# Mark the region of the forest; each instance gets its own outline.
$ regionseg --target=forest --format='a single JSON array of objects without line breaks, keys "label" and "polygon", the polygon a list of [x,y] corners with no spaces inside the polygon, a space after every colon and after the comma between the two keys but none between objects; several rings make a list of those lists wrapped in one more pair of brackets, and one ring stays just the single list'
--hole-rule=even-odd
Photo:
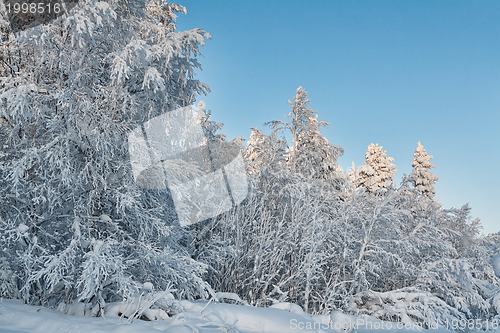
[{"label": "forest", "polygon": [[[416,143],[411,174],[395,180],[396,164],[380,144],[372,143],[367,147],[364,164],[344,171],[337,162],[344,152],[342,147],[332,144],[320,131],[329,124],[321,120],[321,110],[313,110],[304,87],[290,92],[288,117],[280,122],[270,118],[264,129],[253,127],[250,140],[226,140],[222,123],[212,121],[210,107],[198,102],[211,88],[196,78],[202,47],[211,34],[200,29],[177,31],[175,21],[178,14],[187,12],[184,7],[162,1],[81,0],[71,12],[54,20],[14,34],[6,17],[0,19],[0,297],[21,299],[27,304],[36,304],[68,312],[77,306],[97,317],[108,313],[113,305],[147,299],[127,316],[143,318],[146,309],[156,309],[166,316],[179,310],[154,292],[168,290],[177,300],[213,299],[264,307],[283,302],[294,303],[310,314],[326,314],[336,311],[357,315],[366,314],[383,320],[420,324],[429,329],[431,323],[473,319],[485,322],[500,318],[500,234],[481,235],[481,222],[470,215],[470,207],[444,208],[435,197],[432,157],[420,142]],[[172,186],[141,186],[133,169],[130,133],[150,120],[186,106],[193,110],[191,121],[202,129],[207,154],[198,154],[198,161],[186,155],[159,161],[168,177],[191,179],[222,169],[225,182],[232,176],[225,166],[236,158],[245,162],[245,175],[238,178],[239,198],[231,182],[232,201],[214,214],[217,196],[196,198],[208,213],[196,219],[180,210],[179,200],[190,200],[196,191],[178,180],[168,182],[186,197],[176,197]]]}]

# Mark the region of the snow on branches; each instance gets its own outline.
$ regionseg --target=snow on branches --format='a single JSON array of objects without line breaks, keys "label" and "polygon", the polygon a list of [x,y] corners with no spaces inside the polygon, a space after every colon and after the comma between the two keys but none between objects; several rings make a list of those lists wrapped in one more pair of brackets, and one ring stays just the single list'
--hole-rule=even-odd
[{"label": "snow on branches", "polygon": [[411,164],[413,169],[408,179],[412,184],[417,191],[423,196],[430,198],[434,197],[435,194],[434,185],[438,178],[436,175],[432,174],[429,170],[436,167],[429,161],[434,157],[432,155],[428,155],[424,147],[419,141],[415,150],[414,158]]},{"label": "snow on branches", "polygon": [[391,157],[388,157],[386,152],[383,147],[376,144],[371,143],[368,147],[365,154],[365,163],[359,169],[351,171],[350,176],[355,186],[364,188],[368,193],[385,193],[390,188],[394,187],[393,177],[397,170],[394,163],[391,163],[395,160]]},{"label": "snow on branches", "polygon": [[192,103],[197,95],[208,91],[208,86],[194,79],[194,71],[201,66],[197,60],[199,49],[209,35],[201,30],[175,31],[175,12],[186,12],[183,7],[160,1],[108,1],[82,0],[68,13],[53,21],[16,34],[10,33],[0,46],[3,62],[0,83],[0,140],[2,144],[0,159],[0,234],[1,262],[7,261],[10,265],[1,267],[2,294],[13,295],[11,285],[3,283],[3,278],[14,276],[21,296],[28,302],[55,306],[59,303],[84,302],[93,305],[124,299],[133,293],[141,282],[149,281],[162,290],[172,284],[179,294],[187,298],[206,297],[208,288],[202,277],[208,267],[191,259],[184,241],[190,231],[175,227],[178,222],[168,191],[149,191],[141,189],[134,183],[130,166],[127,139],[128,132],[154,116]]}]

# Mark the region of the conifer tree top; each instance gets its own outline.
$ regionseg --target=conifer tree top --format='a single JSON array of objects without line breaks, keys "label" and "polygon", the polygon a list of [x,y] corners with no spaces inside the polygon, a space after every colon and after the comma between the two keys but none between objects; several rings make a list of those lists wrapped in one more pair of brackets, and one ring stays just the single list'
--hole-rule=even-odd
[{"label": "conifer tree top", "polygon": [[423,146],[419,140],[414,153],[414,158],[411,164],[413,169],[409,177],[409,180],[417,191],[419,193],[423,196],[431,198],[435,195],[434,185],[438,178],[436,175],[432,174],[429,170],[436,167],[429,161],[434,157],[428,154]]},{"label": "conifer tree top", "polygon": [[361,166],[358,170],[352,170],[350,177],[355,185],[364,187],[369,193],[376,193],[380,191],[386,192],[388,188],[394,186],[393,177],[397,170],[394,163],[392,163],[395,159],[387,156],[387,152],[383,150],[383,147],[376,144],[371,143],[368,147],[365,154],[365,164]]}]

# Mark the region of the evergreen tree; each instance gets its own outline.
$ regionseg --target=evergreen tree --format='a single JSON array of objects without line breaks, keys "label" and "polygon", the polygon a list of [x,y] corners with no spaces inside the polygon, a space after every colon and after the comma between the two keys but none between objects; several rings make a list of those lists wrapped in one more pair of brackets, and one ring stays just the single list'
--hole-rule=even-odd
[{"label": "evergreen tree", "polygon": [[288,101],[292,108],[291,112],[287,115],[290,119],[289,123],[275,122],[272,124],[277,129],[281,123],[288,129],[292,137],[292,146],[288,148],[286,156],[289,166],[292,172],[301,173],[305,175],[312,175],[312,177],[325,179],[337,177],[337,173],[344,173],[338,164],[337,159],[343,154],[343,150],[340,146],[331,145],[326,137],[321,134],[320,128],[330,124],[319,120],[315,110],[308,108],[310,101],[305,90],[299,86],[293,101]]},{"label": "evergreen tree", "polygon": [[438,178],[436,175],[432,174],[429,170],[436,167],[429,161],[434,157],[432,155],[428,155],[422,144],[419,141],[415,150],[414,157],[412,164],[413,169],[409,177],[409,180],[418,193],[425,197],[433,198],[435,194],[434,185]]},{"label": "evergreen tree", "polygon": [[391,157],[387,157],[387,152],[383,150],[383,147],[372,143],[368,147],[365,156],[365,163],[357,170],[352,172],[352,179],[354,179],[354,185],[362,187],[369,193],[376,193],[380,192],[385,193],[389,188],[394,187],[393,177],[397,170],[392,162],[395,160]]}]

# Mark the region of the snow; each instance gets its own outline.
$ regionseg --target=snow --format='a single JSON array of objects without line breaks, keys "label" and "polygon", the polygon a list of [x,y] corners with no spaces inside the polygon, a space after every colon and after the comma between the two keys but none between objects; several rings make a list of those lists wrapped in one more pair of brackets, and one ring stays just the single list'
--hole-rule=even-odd
[{"label": "snow", "polygon": [[[499,255],[500,234],[479,238],[479,222],[471,221],[468,205],[458,209],[445,209],[432,200],[437,177],[428,171],[435,166],[419,141],[415,151],[412,172],[397,189],[394,184],[395,162],[378,144],[369,145],[364,166],[351,171],[354,186],[336,163],[344,149],[331,144],[319,130],[328,124],[319,120],[303,87],[298,87],[287,122],[271,121],[271,135],[254,130],[244,156],[250,162],[248,175],[240,153],[242,138],[227,142],[219,124],[201,104],[195,118],[189,105],[210,88],[192,76],[199,68],[199,48],[210,36],[201,29],[175,32],[173,12],[186,10],[158,0],[144,8],[144,1],[130,0],[127,5],[110,6],[104,2],[86,1],[61,19],[8,39],[9,62],[14,72],[2,77],[0,88],[0,199],[0,297],[15,298],[57,306],[59,313],[6,300],[0,312],[0,332],[114,331],[227,332],[351,331],[365,315],[409,323],[422,323],[469,318],[492,320],[500,317],[500,261]],[[358,314],[353,317],[339,312],[312,317],[305,313],[330,312],[336,308]],[[190,300],[211,297],[211,302],[175,301],[181,297]],[[246,302],[258,305],[275,304],[267,309],[246,306]],[[331,321],[338,326],[325,329]],[[367,191],[354,189],[361,184]],[[126,298],[127,303],[112,303]]]},{"label": "snow", "polygon": [[154,288],[153,284],[150,282],[145,282],[143,285],[143,289],[148,290],[153,290]]},{"label": "snow", "polygon": [[298,305],[292,303],[286,302],[280,302],[282,303],[277,303],[272,305],[271,308],[281,309],[289,312],[302,315],[304,312],[302,308]]},{"label": "snow", "polygon": [[[335,311],[330,315],[316,316],[312,317],[302,312],[296,311],[301,307],[295,307],[288,303],[280,303],[271,308],[260,308],[249,306],[208,302],[178,301],[184,311],[172,317],[164,318],[164,320],[148,321],[137,320],[130,322],[127,318],[114,317],[109,314],[102,317],[88,317],[69,315],[53,310],[38,306],[25,305],[19,300],[3,300],[0,304],[0,333],[20,333],[24,332],[37,333],[79,332],[92,333],[110,332],[115,333],[147,333],[151,332],[190,333],[194,332],[205,333],[227,332],[242,333],[280,333],[301,332],[332,333],[356,331],[360,332],[369,331],[401,331],[410,332],[416,330],[403,327],[395,323],[380,321],[369,317],[348,315]],[[432,331],[436,333],[447,331],[441,329]],[[281,309],[292,309],[292,312]]]},{"label": "snow", "polygon": [[110,223],[111,221],[112,223],[112,220],[110,216],[106,214],[102,214],[100,217],[101,221]]},{"label": "snow", "polygon": [[438,177],[430,172],[429,170],[436,167],[429,161],[434,157],[432,155],[428,155],[422,144],[418,141],[416,149],[414,155],[414,159],[411,164],[413,168],[412,172],[409,178],[416,190],[422,194],[431,198],[435,195],[434,184],[438,179]]},{"label": "snow", "polygon": [[496,276],[500,278],[500,254],[492,258],[492,263],[493,269],[495,273]]},{"label": "snow", "polygon": [[360,168],[356,170],[353,165],[350,177],[352,182],[357,186],[363,187],[371,193],[376,193],[379,191],[386,192],[389,188],[394,186],[393,177],[397,170],[393,162],[394,158],[387,156],[387,152],[382,148],[384,147],[371,143],[368,147],[365,154],[365,163]]},{"label": "snow", "polygon": [[237,294],[228,292],[217,292],[214,297],[215,297],[215,299],[220,301],[225,299],[226,300],[231,300],[237,303],[246,305],[247,303],[240,298]]},{"label": "snow", "polygon": [[17,231],[19,235],[24,235],[29,229],[29,227],[24,224],[23,225],[22,223],[18,226]]},{"label": "snow", "polygon": [[[145,321],[137,320],[130,322],[125,318],[107,316],[103,317],[87,317],[66,315],[57,311],[37,306],[28,306],[17,300],[4,300],[0,309],[0,331],[4,333],[36,332],[89,332],[93,333],[108,332],[122,333],[131,332],[174,332],[178,333],[191,332],[209,333],[214,332],[270,332],[277,333],[290,331],[290,321],[293,320],[314,325],[314,320],[306,315],[298,315],[279,309],[269,309],[229,304],[213,303],[208,304],[183,301],[181,302],[186,311],[169,319],[154,321]],[[309,330],[296,330],[301,333]]]}]

